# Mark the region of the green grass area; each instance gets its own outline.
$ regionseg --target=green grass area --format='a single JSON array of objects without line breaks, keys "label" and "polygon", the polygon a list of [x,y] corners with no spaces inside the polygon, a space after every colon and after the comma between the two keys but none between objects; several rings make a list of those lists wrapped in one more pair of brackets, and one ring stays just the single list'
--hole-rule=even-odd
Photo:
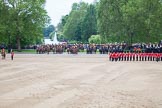
[{"label": "green grass area", "polygon": [[[12,50],[16,53],[23,54],[36,54],[36,50],[32,49],[23,49],[20,51],[16,50],[18,49],[14,49]],[[86,49],[85,50],[81,50],[78,52],[85,53],[86,53]],[[100,54],[99,49],[97,49],[96,54]],[[130,50],[124,50],[124,52],[130,52]],[[142,49],[142,53],[143,52],[146,50]],[[8,52],[7,48],[6,51],[7,52]],[[65,50],[65,52],[66,52],[66,51]]]},{"label": "green grass area", "polygon": [[[19,54],[23,53],[32,54],[36,54],[36,50],[32,49],[23,49],[20,51],[16,50],[18,49],[13,49],[15,53],[21,53]],[[86,50],[82,51],[81,49],[79,52],[86,53]],[[98,49],[96,53],[99,54],[99,50]],[[65,50],[65,52],[66,52],[66,51]]]},{"label": "green grass area", "polygon": [[14,52],[17,53],[31,53],[32,54],[36,53],[36,50],[32,49],[23,49],[20,51],[19,51],[16,49],[14,49]]}]

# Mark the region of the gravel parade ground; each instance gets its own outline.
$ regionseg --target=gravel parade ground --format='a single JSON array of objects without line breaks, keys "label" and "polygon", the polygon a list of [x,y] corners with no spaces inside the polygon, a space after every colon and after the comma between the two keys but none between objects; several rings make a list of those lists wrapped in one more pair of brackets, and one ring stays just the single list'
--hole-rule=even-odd
[{"label": "gravel parade ground", "polygon": [[50,55],[44,54],[15,54],[14,60],[12,61],[9,54],[5,60],[0,59],[0,108],[162,108],[162,62],[150,61],[124,61],[112,62],[108,60],[108,55],[92,54],[93,55],[84,54],[72,55],[64,54],[60,55],[48,54]]}]

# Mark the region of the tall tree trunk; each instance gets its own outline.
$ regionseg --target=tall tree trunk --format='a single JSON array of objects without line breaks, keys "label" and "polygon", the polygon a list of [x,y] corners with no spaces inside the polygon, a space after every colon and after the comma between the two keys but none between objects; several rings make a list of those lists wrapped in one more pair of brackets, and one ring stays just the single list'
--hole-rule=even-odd
[{"label": "tall tree trunk", "polygon": [[18,51],[21,51],[21,47],[20,38],[18,36],[17,41],[17,47]]}]

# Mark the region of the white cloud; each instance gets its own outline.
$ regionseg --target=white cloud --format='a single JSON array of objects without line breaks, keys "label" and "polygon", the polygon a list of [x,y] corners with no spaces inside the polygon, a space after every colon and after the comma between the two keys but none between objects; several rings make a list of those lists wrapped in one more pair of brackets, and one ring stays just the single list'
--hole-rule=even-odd
[{"label": "white cloud", "polygon": [[[46,0],[46,4],[45,9],[47,10],[48,14],[49,15],[51,19],[51,23],[55,26],[59,23],[62,16],[68,14],[70,12],[72,4],[76,2],[77,2],[77,3],[81,1],[81,0]],[[82,0],[83,1],[90,3],[91,3],[95,0]]]}]

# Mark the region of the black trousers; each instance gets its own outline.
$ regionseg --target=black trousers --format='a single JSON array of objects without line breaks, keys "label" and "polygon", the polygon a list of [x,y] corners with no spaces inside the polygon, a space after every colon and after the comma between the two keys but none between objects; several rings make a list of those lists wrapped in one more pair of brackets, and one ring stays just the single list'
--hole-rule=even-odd
[{"label": "black trousers", "polygon": [[136,61],[138,61],[138,55],[136,58]]},{"label": "black trousers", "polygon": [[129,61],[129,57],[127,57],[127,61]]},{"label": "black trousers", "polygon": [[123,61],[123,57],[121,57],[121,61]]},{"label": "black trousers", "polygon": [[126,61],[126,57],[124,57],[124,61]]},{"label": "black trousers", "polygon": [[115,58],[115,61],[119,60],[117,59],[119,58]]},{"label": "black trousers", "polygon": [[157,63],[159,60],[158,56],[156,59]]},{"label": "black trousers", "polygon": [[113,59],[112,57],[111,61],[115,61],[114,57]]},{"label": "black trousers", "polygon": [[152,57],[148,57],[150,58],[150,61],[152,61]]},{"label": "black trousers", "polygon": [[142,57],[142,61],[144,61],[144,57]]},{"label": "black trousers", "polygon": [[148,61],[150,61],[150,57],[148,57]]},{"label": "black trousers", "polygon": [[11,56],[11,60],[13,60],[13,56]]}]

